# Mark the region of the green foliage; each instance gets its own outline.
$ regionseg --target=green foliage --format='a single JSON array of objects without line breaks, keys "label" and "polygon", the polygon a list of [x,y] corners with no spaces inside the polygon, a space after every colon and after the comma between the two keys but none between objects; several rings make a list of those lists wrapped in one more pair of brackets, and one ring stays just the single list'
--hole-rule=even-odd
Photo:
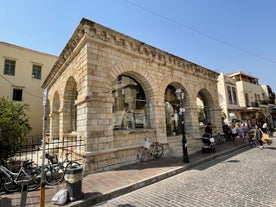
[{"label": "green foliage", "polygon": [[8,101],[4,98],[0,98],[0,143],[1,155],[0,160],[4,160],[11,157],[15,155],[16,151],[16,146],[25,143],[26,139],[26,135],[31,131],[31,127],[29,123],[29,118],[26,112],[28,109],[28,105],[24,104],[19,104],[14,102]]},{"label": "green foliage", "polygon": [[198,121],[204,123],[206,122],[206,117],[205,116],[204,109],[202,108],[198,108]]}]

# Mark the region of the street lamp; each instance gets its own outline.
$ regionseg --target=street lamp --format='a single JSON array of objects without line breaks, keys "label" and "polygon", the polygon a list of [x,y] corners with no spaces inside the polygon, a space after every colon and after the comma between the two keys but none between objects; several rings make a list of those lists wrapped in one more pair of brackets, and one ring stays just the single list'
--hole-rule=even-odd
[{"label": "street lamp", "polygon": [[183,156],[183,163],[189,163],[189,160],[187,147],[187,143],[185,135],[185,126],[184,111],[185,111],[183,102],[184,100],[184,93],[183,89],[179,88],[180,89],[177,89],[175,93],[177,98],[180,102],[180,108],[179,113],[182,113],[182,122],[181,120],[182,128],[182,132],[183,132],[182,136],[182,140]]}]

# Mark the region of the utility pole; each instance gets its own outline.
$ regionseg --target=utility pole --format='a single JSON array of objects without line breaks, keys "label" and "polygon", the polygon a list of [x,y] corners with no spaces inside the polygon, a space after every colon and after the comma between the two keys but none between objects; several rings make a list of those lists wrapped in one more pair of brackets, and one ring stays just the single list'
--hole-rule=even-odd
[{"label": "utility pole", "polygon": [[42,153],[42,161],[41,176],[41,180],[40,197],[40,207],[45,207],[45,185],[46,185],[44,173],[45,165],[45,137],[46,133],[47,119],[47,106],[48,92],[48,88],[44,89],[43,98],[43,106],[44,110],[43,121],[43,130]]}]

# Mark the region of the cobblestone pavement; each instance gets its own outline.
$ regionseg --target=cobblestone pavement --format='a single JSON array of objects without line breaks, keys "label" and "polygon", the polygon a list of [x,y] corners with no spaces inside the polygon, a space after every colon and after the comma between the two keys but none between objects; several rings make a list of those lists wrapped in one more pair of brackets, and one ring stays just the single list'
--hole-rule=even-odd
[{"label": "cobblestone pavement", "polygon": [[155,206],[170,207],[183,206],[187,207],[218,206],[235,206],[239,207],[242,206],[255,207],[259,206],[266,207],[276,207],[276,139],[274,138],[272,146],[265,145],[265,149],[254,148],[249,150],[241,149],[233,154],[229,154],[198,166],[174,176],[159,182],[132,192],[105,202],[101,203],[95,206],[110,207],[118,206],[122,207]]},{"label": "cobblestone pavement", "polygon": [[[169,184],[162,186],[155,192],[151,189],[145,192],[141,191],[140,198],[136,195],[128,201],[119,202],[118,206],[198,206],[213,206],[213,200],[220,201],[226,206],[227,203],[225,197],[240,201],[240,190],[243,194],[243,188],[237,189],[236,184],[242,185],[248,185],[246,181],[250,178],[255,185],[255,193],[259,195],[262,189],[258,183],[265,184],[271,188],[270,180],[274,181],[276,177],[267,177],[273,173],[269,166],[275,167],[276,139],[274,138],[273,144],[262,150],[255,148],[251,150],[247,142],[239,143],[235,145],[232,141],[228,141],[222,144],[216,146],[216,153],[202,153],[201,150],[189,153],[190,163],[183,164],[181,157],[164,157],[145,162],[139,162],[111,170],[90,174],[84,177],[82,181],[82,187],[83,197],[79,200],[72,202],[68,202],[65,206],[76,207],[90,206],[128,193],[157,182],[161,180],[168,179]],[[6,194],[0,191],[0,207],[15,207],[20,206],[20,202],[22,198],[20,192],[10,194]],[[45,199],[45,207],[50,207],[57,206],[50,200],[59,189],[65,188],[65,183],[55,186],[46,186]],[[40,190],[28,192],[26,203],[26,207],[35,207],[40,206]],[[270,199],[265,199],[263,194],[260,198],[252,199],[252,206],[258,206],[253,203],[259,201],[275,202],[275,197]],[[186,173],[182,174],[183,178],[179,178],[175,181],[167,178],[186,171]],[[256,180],[256,174],[261,172],[260,168],[266,172],[266,175],[260,174],[264,181]],[[245,157],[237,158],[229,158],[237,153],[242,153]],[[261,162],[260,158],[256,159],[255,157],[263,154],[264,163]],[[251,157],[246,160],[246,151],[249,151]],[[233,206],[233,201],[229,199],[228,206]],[[216,192],[210,196],[208,194],[212,189]],[[146,203],[133,203],[131,203],[135,201],[137,202],[142,201]],[[106,203],[110,206],[116,206],[115,204]],[[268,163],[267,157],[271,159],[271,163]],[[212,168],[217,166],[222,166],[217,169]],[[224,187],[230,190],[224,192]],[[227,154],[229,161],[225,161]],[[244,171],[251,169],[249,173]],[[243,180],[237,180],[242,176]],[[268,189],[269,193],[274,191]],[[217,162],[210,162],[215,159]],[[240,167],[241,163],[246,164]],[[223,155],[225,159],[220,159]],[[215,205],[219,207],[224,205]],[[265,168],[261,168],[264,164]],[[199,189],[203,189],[202,193]],[[230,193],[232,197],[228,197]],[[247,195],[246,199],[250,198]],[[204,198],[206,203],[203,203]],[[209,186],[217,184],[211,187]],[[152,195],[156,197],[150,197]]]}]

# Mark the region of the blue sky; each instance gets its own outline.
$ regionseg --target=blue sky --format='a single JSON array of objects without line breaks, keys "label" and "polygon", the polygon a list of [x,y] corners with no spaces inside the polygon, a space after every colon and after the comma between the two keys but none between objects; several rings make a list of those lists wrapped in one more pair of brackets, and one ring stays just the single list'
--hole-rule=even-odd
[{"label": "blue sky", "polygon": [[226,73],[241,70],[259,79],[259,84],[269,84],[275,93],[276,89],[275,77],[276,73],[276,23],[276,0],[138,0],[80,0],[76,1],[60,0],[0,0],[0,41],[6,42],[28,48],[55,55],[59,55],[83,17],[98,23],[180,57],[212,70]]}]

